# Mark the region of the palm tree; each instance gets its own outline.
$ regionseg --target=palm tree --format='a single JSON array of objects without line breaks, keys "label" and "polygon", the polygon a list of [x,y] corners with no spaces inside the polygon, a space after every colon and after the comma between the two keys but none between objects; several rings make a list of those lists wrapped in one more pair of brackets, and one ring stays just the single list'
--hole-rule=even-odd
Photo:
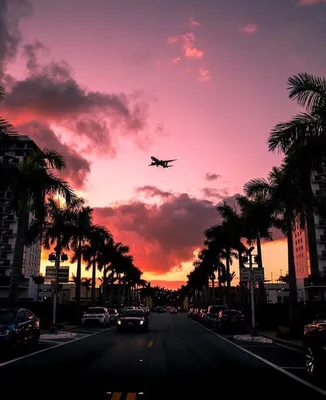
[{"label": "palm tree", "polygon": [[250,197],[260,196],[266,198],[271,206],[271,211],[275,216],[274,222],[282,231],[287,238],[288,250],[289,295],[290,311],[289,317],[290,321],[290,329],[295,332],[297,323],[298,311],[298,302],[293,243],[293,232],[295,223],[298,219],[303,225],[305,222],[305,215],[303,195],[293,173],[285,163],[282,167],[278,168],[274,167],[270,173],[267,179],[254,179],[245,184],[244,189],[245,193]]},{"label": "palm tree", "polygon": [[88,296],[92,281],[92,279],[90,278],[82,278],[81,280],[81,284],[84,288],[85,286],[86,292],[86,298],[85,300],[87,305],[88,301]]},{"label": "palm tree", "polygon": [[77,261],[76,280],[75,282],[76,286],[76,292],[75,301],[78,308],[80,303],[81,281],[82,255],[82,250],[86,243],[92,231],[92,219],[93,209],[88,206],[85,206],[85,203],[83,199],[79,199],[79,204],[76,205],[76,209],[73,215],[74,223],[74,234],[73,234],[71,247],[73,248],[74,252],[74,256],[72,259],[72,263]]},{"label": "palm tree", "polygon": [[83,260],[87,263],[86,270],[92,269],[92,282],[91,293],[92,303],[95,304],[96,302],[96,275],[97,265],[103,248],[107,243],[107,242],[112,240],[112,236],[110,232],[105,228],[101,226],[97,225],[92,225],[89,231],[87,243],[82,247]]},{"label": "palm tree", "polygon": [[73,191],[69,185],[63,180],[54,174],[53,170],[60,170],[65,168],[65,160],[54,150],[44,149],[46,150],[33,152],[24,160],[18,164],[12,164],[9,171],[9,178],[8,188],[11,194],[10,201],[10,205],[16,214],[18,219],[17,224],[17,230],[11,274],[9,297],[9,302],[15,302],[18,297],[19,283],[20,279],[24,245],[28,244],[26,233],[29,227],[29,218],[32,213],[34,221],[29,232],[28,240],[33,242],[40,234],[47,210],[45,204],[45,199],[49,196],[56,195],[60,195],[68,202],[75,198]]},{"label": "palm tree", "polygon": [[269,150],[272,151],[278,150],[284,153],[287,159],[287,163],[297,175],[297,181],[301,189],[304,196],[305,217],[307,224],[308,244],[309,248],[311,269],[313,273],[319,273],[315,226],[313,205],[314,195],[312,190],[311,181],[312,174],[320,169],[325,170],[326,142],[326,79],[317,77],[306,73],[302,73],[291,77],[288,79],[289,97],[297,102],[301,106],[305,108],[305,111],[297,115],[290,121],[276,125],[272,131],[269,138]]}]

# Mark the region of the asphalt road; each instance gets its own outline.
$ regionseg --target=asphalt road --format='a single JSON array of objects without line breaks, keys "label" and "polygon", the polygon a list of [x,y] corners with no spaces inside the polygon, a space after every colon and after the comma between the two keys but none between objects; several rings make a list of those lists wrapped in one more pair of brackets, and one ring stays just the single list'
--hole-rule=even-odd
[{"label": "asphalt road", "polygon": [[118,334],[115,329],[93,331],[75,330],[80,333],[76,339],[63,344],[58,341],[41,343],[39,348],[42,352],[26,355],[17,360],[0,362],[0,380],[2,388],[7,388],[13,394],[27,394],[36,389],[37,396],[45,399],[81,395],[83,399],[131,400],[146,399],[209,399],[227,391],[233,396],[238,396],[261,400],[265,396],[282,399],[290,394],[304,398],[314,399],[325,398],[326,392],[321,393],[299,381],[306,378],[302,366],[303,354],[274,344],[255,344],[233,339],[229,340],[213,333],[192,321],[184,315],[150,314],[150,333],[128,333]]}]

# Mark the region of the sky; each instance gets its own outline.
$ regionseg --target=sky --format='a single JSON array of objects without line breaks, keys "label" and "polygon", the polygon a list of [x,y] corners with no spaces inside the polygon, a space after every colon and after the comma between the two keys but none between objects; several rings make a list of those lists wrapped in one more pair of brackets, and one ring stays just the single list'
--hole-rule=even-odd
[{"label": "sky", "polygon": [[[107,227],[117,240],[129,245],[136,264],[153,283],[173,288],[180,286],[192,268],[193,259],[203,245],[203,231],[220,221],[214,205],[225,199],[232,202],[235,194],[241,193],[244,183],[253,178],[266,176],[272,167],[280,163],[281,155],[268,152],[267,141],[269,133],[276,123],[287,120],[299,110],[288,98],[287,81],[289,76],[302,72],[325,76],[326,1],[318,0],[80,0],[0,0],[0,81],[8,93],[0,108],[0,114],[15,124],[20,133],[29,135],[41,147],[54,148],[67,158],[67,167],[63,175],[94,209],[94,221]],[[287,269],[286,241],[277,233],[273,242],[263,244],[263,257],[266,279],[275,279]],[[172,169],[148,167],[150,156],[166,159],[177,159]],[[238,276],[236,261],[233,267]],[[42,262],[43,269],[47,262],[45,258]]]}]

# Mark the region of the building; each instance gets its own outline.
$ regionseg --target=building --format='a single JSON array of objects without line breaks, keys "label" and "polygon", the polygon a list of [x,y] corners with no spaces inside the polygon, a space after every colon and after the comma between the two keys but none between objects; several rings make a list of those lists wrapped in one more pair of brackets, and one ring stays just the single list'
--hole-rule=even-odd
[{"label": "building", "polygon": [[276,304],[283,303],[288,303],[289,297],[289,285],[286,283],[265,283],[264,288],[265,288],[266,296],[266,302],[269,303]]},{"label": "building", "polygon": [[[309,279],[310,276],[320,275],[322,277],[326,276],[326,220],[321,219],[318,215],[315,215],[315,226],[314,226],[317,244],[318,270],[314,271],[311,270],[307,227],[305,229],[301,229],[299,221],[297,222],[293,234],[294,259],[297,279],[297,283],[299,300],[305,301],[309,299],[317,300],[322,298],[326,298],[326,286],[312,283]],[[320,195],[326,196],[326,172],[315,174],[312,180],[312,188],[317,197]]]},{"label": "building", "polygon": [[[10,206],[10,192],[0,191],[0,276],[1,280],[0,291],[0,298],[8,298],[9,282],[15,246],[16,246],[17,218]],[[41,240],[31,246],[24,246],[19,250],[22,254],[22,264],[21,268],[22,274],[22,281],[19,293],[20,298],[29,298],[28,289],[30,280],[33,275],[39,275],[41,256]],[[14,157],[19,162],[25,158],[32,152],[39,149],[35,143],[27,136],[17,136],[15,146],[9,150],[0,149],[0,156]],[[27,215],[29,223],[33,220],[33,214]]]}]

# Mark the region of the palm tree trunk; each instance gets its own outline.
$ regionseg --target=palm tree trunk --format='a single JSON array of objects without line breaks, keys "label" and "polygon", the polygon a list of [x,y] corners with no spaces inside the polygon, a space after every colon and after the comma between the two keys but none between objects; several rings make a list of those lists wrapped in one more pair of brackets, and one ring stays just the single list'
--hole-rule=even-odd
[{"label": "palm tree trunk", "polygon": [[120,308],[121,304],[121,273],[118,273],[118,305]]},{"label": "palm tree trunk", "polygon": [[18,216],[16,240],[15,243],[13,259],[11,270],[10,283],[8,300],[10,305],[14,304],[18,301],[19,293],[19,287],[21,279],[23,262],[23,257],[25,237],[25,232],[28,225],[28,215],[25,211],[21,211]]},{"label": "palm tree trunk", "polygon": [[216,301],[215,290],[215,275],[214,272],[211,280],[212,284],[212,302],[214,305]]},{"label": "palm tree trunk", "polygon": [[95,305],[96,303],[96,259],[94,255],[92,262],[93,263],[92,268],[92,283],[91,292],[92,304]]},{"label": "palm tree trunk", "polygon": [[230,253],[228,250],[227,254],[226,263],[226,288],[225,286],[226,294],[226,301],[229,308],[231,305],[231,289],[230,264]]},{"label": "palm tree trunk", "polygon": [[75,284],[76,288],[75,293],[75,301],[78,308],[80,306],[81,288],[81,268],[82,262],[81,245],[81,241],[79,238],[78,249],[77,268],[76,273]]},{"label": "palm tree trunk", "polygon": [[221,267],[222,266],[218,266],[218,277],[219,293],[219,299],[220,305],[224,300],[224,292],[222,284]]},{"label": "palm tree trunk", "polygon": [[289,285],[289,323],[290,333],[295,335],[297,331],[298,325],[298,303],[297,288],[296,275],[294,255],[293,233],[292,226],[292,216],[290,213],[286,217],[287,232],[288,252],[288,263]]}]

